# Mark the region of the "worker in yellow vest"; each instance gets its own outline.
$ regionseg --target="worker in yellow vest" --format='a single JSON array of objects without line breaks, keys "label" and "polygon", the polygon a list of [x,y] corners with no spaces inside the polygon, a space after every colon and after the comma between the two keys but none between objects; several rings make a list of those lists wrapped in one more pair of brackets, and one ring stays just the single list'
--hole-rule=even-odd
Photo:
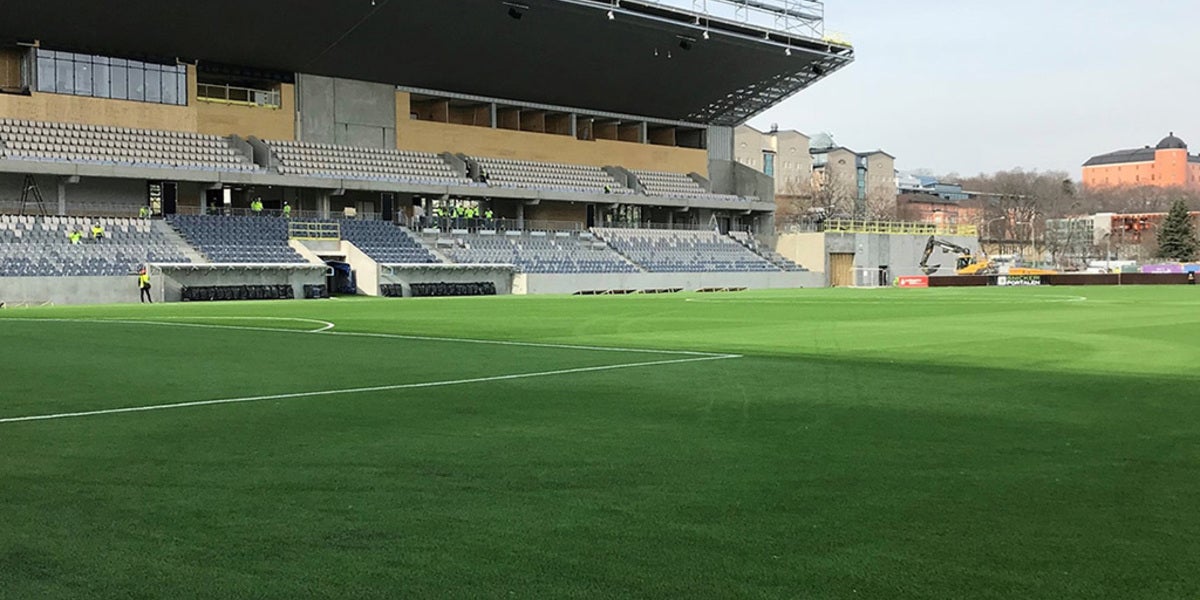
[{"label": "worker in yellow vest", "polygon": [[141,303],[153,303],[150,290],[151,288],[150,276],[144,267],[139,270],[138,277],[138,284],[140,291],[140,295]]}]

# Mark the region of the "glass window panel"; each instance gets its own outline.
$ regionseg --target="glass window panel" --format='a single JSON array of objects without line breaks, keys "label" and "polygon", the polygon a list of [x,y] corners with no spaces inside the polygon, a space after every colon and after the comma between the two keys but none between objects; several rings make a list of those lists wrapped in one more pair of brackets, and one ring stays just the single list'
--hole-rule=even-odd
[{"label": "glass window panel", "polygon": [[43,92],[54,92],[56,83],[55,70],[55,61],[49,57],[44,57],[39,51],[39,56],[37,62],[37,90]]},{"label": "glass window panel", "polygon": [[122,65],[117,65],[115,60],[110,72],[111,88],[111,97],[117,99],[128,99],[128,89],[127,84],[128,78],[127,74],[128,70],[121,60]]},{"label": "glass window panel", "polygon": [[111,85],[111,68],[106,60],[95,62],[93,66],[93,96],[101,98],[106,98],[110,97]]},{"label": "glass window panel", "polygon": [[92,78],[92,66],[90,62],[74,62],[75,78],[75,94],[79,95],[88,96],[92,95],[93,91]]},{"label": "glass window panel", "polygon": [[167,104],[177,104],[177,93],[178,89],[177,80],[178,75],[169,69],[162,73],[162,103]]},{"label": "glass window panel", "polygon": [[114,66],[121,66],[123,67],[128,66],[128,61],[124,59],[111,58],[111,64]]},{"label": "glass window panel", "polygon": [[162,102],[162,73],[151,64],[145,71],[145,101],[150,102]]},{"label": "glass window panel", "polygon": [[145,71],[131,67],[127,70],[128,76],[128,100],[144,101],[146,99],[145,82]]},{"label": "glass window panel", "polygon": [[55,77],[55,92],[62,94],[74,94],[74,62],[61,59],[56,59]]}]

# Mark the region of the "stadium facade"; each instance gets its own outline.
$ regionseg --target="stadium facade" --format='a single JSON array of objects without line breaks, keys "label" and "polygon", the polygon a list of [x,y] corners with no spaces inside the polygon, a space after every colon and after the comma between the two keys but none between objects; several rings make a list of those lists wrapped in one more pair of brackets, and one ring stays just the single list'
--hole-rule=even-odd
[{"label": "stadium facade", "polygon": [[[72,0],[6,3],[0,40],[0,211],[23,214],[133,216],[147,206],[154,216],[236,214],[260,202],[267,213],[286,208],[296,216],[317,220],[347,215],[414,224],[465,206],[524,230],[534,223],[554,223],[571,228],[668,226],[768,233],[773,229],[774,193],[770,179],[735,162],[733,130],[747,119],[848,65],[855,55],[849,45],[823,35],[823,5],[808,0],[740,1],[459,0],[262,2],[134,0],[116,5]],[[202,243],[192,262],[214,261]]]}]

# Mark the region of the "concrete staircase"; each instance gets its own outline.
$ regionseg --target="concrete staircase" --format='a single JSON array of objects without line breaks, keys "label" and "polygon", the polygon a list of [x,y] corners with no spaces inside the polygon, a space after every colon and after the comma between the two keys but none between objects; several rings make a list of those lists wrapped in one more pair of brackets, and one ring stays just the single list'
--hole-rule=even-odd
[{"label": "concrete staircase", "polygon": [[626,263],[635,268],[639,272],[648,272],[643,267],[618,250],[617,248],[610,244],[599,235],[594,232],[588,232],[591,234],[594,241],[604,244],[611,251],[621,258]]}]

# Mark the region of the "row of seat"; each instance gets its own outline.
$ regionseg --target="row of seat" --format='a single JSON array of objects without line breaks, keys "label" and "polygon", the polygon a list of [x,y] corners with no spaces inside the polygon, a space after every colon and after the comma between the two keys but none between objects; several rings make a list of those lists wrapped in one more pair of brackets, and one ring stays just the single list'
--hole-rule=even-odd
[{"label": "row of seat", "polygon": [[562,238],[550,238],[525,234],[515,236],[507,235],[467,234],[440,241],[438,245],[444,245],[443,253],[454,262],[469,264],[513,264],[520,272],[531,273],[584,274],[589,273],[622,273],[639,272],[638,268],[627,262],[603,243],[593,243],[592,239],[573,236]]},{"label": "row of seat", "polygon": [[191,168],[211,170],[254,171],[260,169],[250,158],[231,147],[229,141],[222,137],[156,130],[103,127],[76,124],[54,123],[5,119],[0,125],[0,156],[12,159],[82,162],[175,168]]},{"label": "row of seat", "polygon": [[[185,263],[189,261],[185,250],[164,233],[154,229],[149,222],[132,219],[0,215],[0,276],[106,276],[130,274],[147,262]],[[92,239],[90,229],[95,223],[105,227],[104,239]],[[77,230],[86,235],[84,243],[72,244],[67,233]]]},{"label": "row of seat", "polygon": [[713,231],[667,231],[607,228],[597,228],[596,234],[628,259],[651,272],[777,272],[782,270],[771,262],[729,237]]},{"label": "row of seat", "polygon": [[[438,154],[402,150],[280,140],[264,141],[278,160],[280,174],[332,178],[354,178],[436,185],[483,185],[584,193],[633,194],[633,190],[597,166],[486,157],[468,157],[479,166],[479,183],[464,176]],[[7,119],[0,119],[0,158],[63,162],[90,162],[147,167],[233,171],[255,171],[263,169],[248,156],[234,148],[228,138],[185,132]],[[736,196],[710,193],[686,174],[652,171],[634,171],[647,195],[678,197],[699,197],[741,200]]]},{"label": "row of seat", "polygon": [[175,215],[168,219],[169,224],[213,263],[306,263],[305,259],[289,246],[288,221],[282,217],[259,216],[251,217],[184,215]]}]

